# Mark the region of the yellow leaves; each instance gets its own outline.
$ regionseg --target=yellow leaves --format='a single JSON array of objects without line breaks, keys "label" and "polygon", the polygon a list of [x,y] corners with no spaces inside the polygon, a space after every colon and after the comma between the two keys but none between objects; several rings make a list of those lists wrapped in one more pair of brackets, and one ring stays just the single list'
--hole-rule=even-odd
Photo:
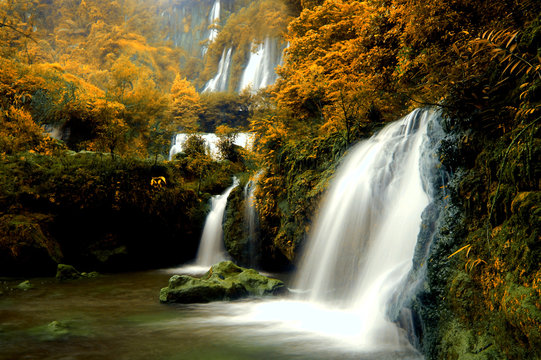
[{"label": "yellow leaves", "polygon": [[449,259],[454,256],[464,251],[466,251],[465,258],[466,256],[467,260],[465,264],[465,270],[468,271],[472,271],[474,267],[482,263],[486,264],[486,261],[483,260],[479,258],[475,259],[473,259],[469,258],[470,251],[472,250],[472,246],[473,245],[469,244],[462,247],[447,257],[447,259]]},{"label": "yellow leaves", "polygon": [[462,251],[467,250],[467,254],[466,257],[468,255],[470,250],[471,250],[471,244],[467,244],[469,245],[466,245],[461,248],[450,255],[449,254],[448,259],[454,256]]},{"label": "yellow leaves", "polygon": [[150,182],[151,187],[155,188],[156,189],[160,189],[164,186],[166,185],[166,181],[165,177],[161,176],[159,177],[152,177],[151,181]]}]

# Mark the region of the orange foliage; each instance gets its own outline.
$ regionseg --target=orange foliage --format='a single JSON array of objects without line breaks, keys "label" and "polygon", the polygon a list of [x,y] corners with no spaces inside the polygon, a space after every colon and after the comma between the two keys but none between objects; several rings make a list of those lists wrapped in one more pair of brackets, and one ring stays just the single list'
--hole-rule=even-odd
[{"label": "orange foliage", "polygon": [[172,126],[174,131],[178,131],[182,129],[182,131],[193,132],[197,131],[198,125],[198,114],[201,110],[200,97],[195,88],[187,79],[181,77],[180,74],[177,74],[171,89],[171,111],[173,118]]}]

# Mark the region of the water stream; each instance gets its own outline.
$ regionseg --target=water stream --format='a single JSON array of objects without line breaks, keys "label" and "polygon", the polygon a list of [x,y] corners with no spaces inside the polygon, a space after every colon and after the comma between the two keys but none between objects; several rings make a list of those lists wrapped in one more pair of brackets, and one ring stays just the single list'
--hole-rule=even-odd
[{"label": "water stream", "polygon": [[259,171],[255,176],[246,183],[244,190],[244,199],[245,203],[244,212],[244,217],[246,233],[248,238],[248,262],[251,268],[257,268],[259,264],[259,254],[260,246],[258,240],[258,216],[255,201],[255,191],[257,187],[259,179],[264,171]]},{"label": "water stream", "polygon": [[228,197],[231,192],[239,183],[238,179],[234,178],[233,184],[225,190],[223,194],[212,197],[211,202],[211,210],[206,219],[196,259],[195,265],[208,268],[212,265],[227,258],[227,254],[223,240],[223,219]]}]

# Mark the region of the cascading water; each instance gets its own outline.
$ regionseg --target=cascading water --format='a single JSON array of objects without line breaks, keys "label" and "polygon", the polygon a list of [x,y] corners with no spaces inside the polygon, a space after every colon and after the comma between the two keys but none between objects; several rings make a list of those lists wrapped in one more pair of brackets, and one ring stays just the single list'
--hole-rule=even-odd
[{"label": "cascading water", "polygon": [[[221,5],[220,0],[216,0],[213,5],[213,6],[209,15],[209,24],[211,24],[211,26],[214,26],[216,22],[220,20]],[[213,42],[216,38],[218,34],[218,30],[214,27],[212,27],[209,34],[208,39],[209,43]]]},{"label": "cascading water", "polygon": [[222,224],[228,197],[231,192],[239,183],[237,178],[234,178],[233,184],[228,188],[227,188],[223,194],[215,196],[211,200],[211,210],[206,219],[201,240],[196,259],[196,266],[200,266],[209,267],[214,264],[227,258],[223,238],[223,231]]},{"label": "cascading water", "polygon": [[405,289],[421,224],[421,214],[430,201],[430,179],[437,164],[430,146],[437,146],[429,141],[428,130],[438,123],[439,115],[437,111],[421,109],[388,126],[371,138],[362,142],[352,149],[337,170],[305,248],[294,283],[297,300],[268,301],[256,305],[246,314],[235,319],[250,323],[265,323],[270,331],[294,332],[300,335],[313,334],[314,338],[331,338],[339,348],[372,353],[368,358],[419,358],[408,342],[405,332],[389,319],[390,308],[402,305],[394,302]]},{"label": "cascading water", "polygon": [[226,91],[227,89],[229,74],[230,65],[231,65],[232,48],[231,47],[227,49],[224,48],[218,67],[218,71],[214,78],[208,81],[206,85],[203,90],[203,92],[215,92]]},{"label": "cascading water", "polygon": [[258,264],[258,238],[257,234],[258,218],[255,203],[255,191],[257,187],[258,180],[262,173],[260,170],[245,186],[244,191],[245,206],[244,211],[244,215],[246,228],[246,232],[248,237],[248,259],[250,267],[256,267]]},{"label": "cascading water", "polygon": [[[203,139],[210,155],[215,159],[219,159],[219,153],[218,144],[219,138],[216,134],[212,133],[206,133],[204,134],[199,134]],[[184,147],[184,143],[189,136],[189,134],[185,133],[177,133],[172,141],[172,145],[169,152],[169,160],[173,159],[175,155],[182,152]],[[249,133],[238,133],[234,141],[235,145],[248,149],[250,149],[253,144],[253,135]]]},{"label": "cascading water", "polygon": [[[276,38],[267,37],[264,42],[258,45],[256,52],[251,52],[250,55],[249,60],[243,72],[239,86],[239,90],[243,90],[250,87],[253,92],[272,84],[276,81],[277,75],[275,71],[276,66],[281,62],[281,53],[283,49],[278,46],[278,42]],[[255,44],[252,42],[252,49]]]},{"label": "cascading water", "polygon": [[296,281],[296,286],[307,290],[309,301],[349,310],[359,318],[359,337],[366,345],[385,344],[399,346],[402,339],[396,326],[387,319],[386,314],[389,301],[399,290],[410,270],[421,222],[421,214],[429,202],[426,180],[420,169],[426,169],[433,160],[431,156],[422,156],[426,142],[428,122],[439,115],[431,110],[416,110],[401,120],[388,126],[375,136],[353,148],[338,170],[315,225],[313,235],[308,242]]}]

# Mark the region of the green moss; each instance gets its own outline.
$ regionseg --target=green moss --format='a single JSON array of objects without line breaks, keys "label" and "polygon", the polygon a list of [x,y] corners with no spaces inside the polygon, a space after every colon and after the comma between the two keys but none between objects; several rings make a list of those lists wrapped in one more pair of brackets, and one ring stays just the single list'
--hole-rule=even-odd
[{"label": "green moss", "polygon": [[[96,153],[66,153],[55,157],[27,154],[6,157],[0,160],[0,274],[54,275],[57,263],[62,262],[73,264],[82,270],[110,271],[173,265],[191,259],[195,254],[206,213],[206,204],[184,180],[182,171],[175,162],[156,164],[152,161],[116,158]],[[222,179],[231,180],[231,170],[225,165],[216,165],[216,176],[205,183],[205,190],[226,185],[221,183]],[[153,186],[150,181],[155,177],[164,177],[165,185]]]},{"label": "green moss", "polygon": [[282,281],[266,277],[251,269],[242,268],[229,261],[224,261],[212,266],[210,270],[201,278],[196,278],[185,275],[175,275],[170,278],[168,287],[160,289],[160,301],[163,303],[175,302],[182,303],[203,303],[215,301],[233,300],[249,296],[265,296],[279,294],[285,290],[285,286]]}]

